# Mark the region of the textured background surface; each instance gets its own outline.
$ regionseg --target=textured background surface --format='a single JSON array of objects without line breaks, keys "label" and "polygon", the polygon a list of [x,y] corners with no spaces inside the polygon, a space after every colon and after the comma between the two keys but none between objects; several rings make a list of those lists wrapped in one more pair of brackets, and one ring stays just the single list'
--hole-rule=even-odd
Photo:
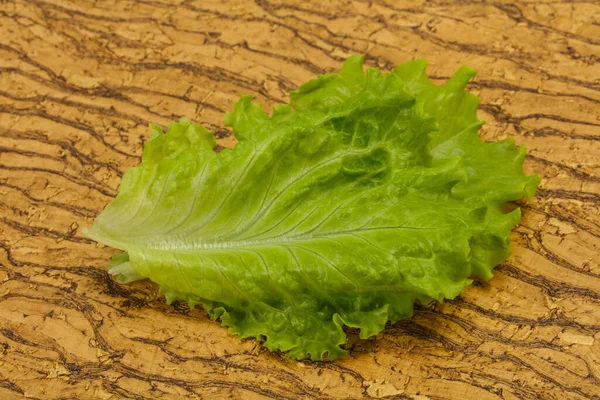
[{"label": "textured background surface", "polygon": [[[264,0],[252,2],[146,0],[142,1],[0,1],[0,398],[54,399],[305,398],[520,399],[600,399],[600,4],[593,1],[391,1],[284,2]],[[222,124],[223,115],[242,92],[253,94],[268,106],[287,100],[286,92],[317,74],[339,68],[346,55],[365,52],[367,64],[389,70],[398,63],[417,57],[430,59],[429,75],[441,83],[464,63],[480,70],[470,89],[482,98],[480,117],[488,122],[481,134],[489,141],[511,136],[529,148],[526,170],[544,175],[537,199],[524,206],[524,220],[512,235],[514,256],[497,268],[494,280],[468,288],[457,300],[433,307],[421,307],[414,318],[389,327],[375,339],[355,342],[351,357],[336,363],[297,362],[265,351],[254,342],[235,339],[202,311],[179,303],[168,307],[149,282],[119,287],[104,272],[113,250],[96,245],[80,233],[114,196],[124,171],[139,163],[149,121],[164,124],[183,116],[213,128],[224,147],[235,144]]]}]

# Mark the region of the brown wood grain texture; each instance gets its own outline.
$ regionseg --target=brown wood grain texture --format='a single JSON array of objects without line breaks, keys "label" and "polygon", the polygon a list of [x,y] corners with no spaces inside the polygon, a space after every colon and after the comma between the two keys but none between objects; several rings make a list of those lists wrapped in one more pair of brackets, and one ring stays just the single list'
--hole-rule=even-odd
[{"label": "brown wood grain texture", "polygon": [[[0,399],[366,399],[600,399],[600,3],[592,1],[543,0],[503,1],[278,1],[72,0],[0,1]],[[390,326],[375,338],[360,340],[350,331],[351,356],[338,362],[299,362],[265,350],[254,341],[234,338],[202,311],[178,302],[169,307],[149,281],[121,287],[106,275],[106,265],[115,250],[96,244],[80,233],[114,197],[124,171],[138,164],[150,121],[164,125],[183,116],[216,131],[221,146],[234,146],[229,130],[222,128],[223,115],[243,92],[252,94],[267,107],[288,100],[288,92],[317,74],[338,69],[348,54],[365,53],[366,64],[386,70],[413,58],[429,59],[428,75],[441,84],[463,63],[480,71],[468,88],[482,99],[480,118],[488,121],[481,133],[486,141],[511,137],[528,148],[525,170],[543,175],[537,198],[522,203],[524,218],[511,236],[514,254],[497,268],[494,279],[468,287],[455,301],[418,308],[414,317]]]}]

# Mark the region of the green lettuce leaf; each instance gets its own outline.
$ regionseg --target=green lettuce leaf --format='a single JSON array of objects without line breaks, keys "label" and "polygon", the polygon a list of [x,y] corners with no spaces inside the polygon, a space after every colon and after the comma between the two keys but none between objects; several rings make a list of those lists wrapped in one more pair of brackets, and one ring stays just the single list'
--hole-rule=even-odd
[{"label": "green lettuce leaf", "polygon": [[463,66],[444,86],[436,86],[426,78],[424,61],[411,61],[386,74],[370,67],[363,73],[363,58],[350,56],[339,73],[320,76],[291,93],[290,104],[277,105],[270,116],[244,95],[225,117],[225,124],[232,127],[238,142],[234,148],[214,153],[215,137],[203,127],[183,120],[169,125],[167,134],[158,125],[151,125],[152,137],[145,145],[141,165],[126,172],[115,200],[101,213],[86,234],[98,241],[125,251],[113,259],[108,270],[122,283],[148,278],[159,284],[169,303],[176,299],[202,304],[212,318],[219,318],[231,334],[260,339],[269,350],[281,350],[293,358],[334,359],[346,355],[344,326],[358,328],[362,339],[379,333],[388,322],[411,316],[414,303],[455,298],[474,276],[489,280],[493,267],[510,255],[509,232],[520,219],[520,209],[505,214],[504,203],[533,195],[540,176],[525,176],[521,167],[526,150],[510,140],[494,143],[483,142],[477,133],[482,123],[475,118],[479,100],[464,90],[474,71]]}]

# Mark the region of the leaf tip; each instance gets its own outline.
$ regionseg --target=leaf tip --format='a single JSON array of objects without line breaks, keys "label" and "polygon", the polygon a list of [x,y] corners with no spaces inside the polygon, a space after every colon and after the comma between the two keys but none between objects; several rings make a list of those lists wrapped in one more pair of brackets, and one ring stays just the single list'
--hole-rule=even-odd
[{"label": "leaf tip", "polygon": [[477,72],[474,68],[464,65],[463,64],[455,73],[451,78],[448,83],[450,87],[458,89],[464,89],[469,81],[475,76]]}]

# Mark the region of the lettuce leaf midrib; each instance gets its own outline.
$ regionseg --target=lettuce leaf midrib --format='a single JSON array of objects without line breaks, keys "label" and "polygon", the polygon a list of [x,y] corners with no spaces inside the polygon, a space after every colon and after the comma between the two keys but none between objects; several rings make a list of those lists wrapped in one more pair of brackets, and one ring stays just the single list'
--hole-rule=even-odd
[{"label": "lettuce leaf midrib", "polygon": [[[261,247],[280,243],[301,242],[341,236],[356,233],[381,230],[394,230],[398,229],[409,230],[439,230],[443,228],[410,227],[405,224],[394,226],[388,226],[366,227],[379,215],[383,213],[388,209],[398,205],[405,198],[399,198],[398,202],[383,208],[362,226],[354,229],[335,231],[329,231],[316,234],[309,233],[318,229],[334,215],[342,206],[355,200],[366,192],[360,192],[347,199],[337,207],[332,209],[317,225],[310,227],[308,231],[304,231],[294,235],[280,235],[254,240],[225,240],[232,235],[218,237],[213,240],[205,241],[201,238],[196,238],[186,246],[176,246],[182,244],[181,239],[191,232],[182,232],[171,236],[168,232],[158,235],[156,241],[164,246],[144,242],[142,248],[161,250],[175,250],[188,251],[191,247],[197,251],[208,251],[226,248]],[[136,244],[134,243],[151,235],[128,236],[128,241],[112,241],[112,245],[118,244],[118,248],[124,249],[129,245]],[[277,194],[270,204],[274,203],[280,195],[290,188],[294,184],[305,178],[306,175],[299,177]],[[264,214],[259,212],[241,232],[232,232],[238,236],[249,228],[256,221]],[[275,228],[289,217],[289,214],[274,225],[253,236],[260,236]],[[306,218],[299,221],[293,228],[300,226],[305,222]],[[386,184],[375,187],[369,190],[381,190]],[[413,194],[412,188],[408,188],[405,196]],[[92,231],[88,231],[91,236],[101,238]],[[319,165],[329,164],[331,159]],[[168,243],[174,243],[174,246],[165,246]]]},{"label": "lettuce leaf midrib", "polygon": [[[317,235],[303,235],[288,237],[277,237],[274,239],[269,238],[261,240],[251,241],[231,241],[225,242],[221,241],[215,242],[194,242],[191,244],[194,252],[198,252],[232,248],[257,247],[266,247],[280,243],[308,242],[323,239],[327,239],[346,235],[359,236],[355,232],[364,232],[384,230],[415,230],[419,231],[428,230],[441,230],[437,228],[409,227],[400,225],[398,226],[389,226],[366,228],[359,228],[350,230],[335,232],[328,232]],[[155,250],[179,250],[185,252],[189,252],[187,246],[181,247],[153,246],[146,243],[139,248],[145,248]],[[124,248],[133,243],[129,242],[121,242],[112,240],[112,244],[118,244]],[[93,232],[88,230],[87,232],[90,237],[101,237]],[[447,228],[455,228],[454,226]]]},{"label": "lettuce leaf midrib", "polygon": [[[221,236],[218,241],[225,243],[236,243],[236,241],[225,241],[224,239],[233,235],[239,235],[240,232],[245,232],[264,216],[268,209],[283,195],[295,185],[306,179],[310,178],[310,174],[316,172],[321,168],[335,163],[341,160],[345,155],[360,154],[367,154],[373,150],[369,149],[360,151],[347,151],[336,154],[335,157],[327,159],[308,171],[302,171],[299,175],[292,177],[291,181],[281,190],[272,196],[268,203],[259,209],[256,214],[246,224],[243,228],[237,229],[237,225],[227,236]],[[175,241],[179,239],[184,238],[204,228],[218,213],[218,210],[214,214],[208,215],[203,220],[198,223],[199,226],[174,234],[170,233],[179,227],[177,226],[157,236]],[[133,242],[156,234],[146,235],[127,235]],[[347,199],[342,204],[348,203],[365,194],[367,192],[363,191],[358,193]],[[226,206],[226,202],[230,198],[226,197],[215,207],[219,210]],[[324,222],[339,209],[337,207],[321,221]],[[164,188],[169,184],[165,181],[158,200],[159,202],[164,193]],[[365,175],[355,182],[355,184],[368,179],[370,175]],[[371,188],[368,190],[380,190],[384,185]],[[269,198],[269,189],[265,193],[263,200]],[[236,183],[237,186],[242,180],[244,176],[240,176]],[[233,186],[228,194],[234,193],[235,187],[236,186]],[[188,211],[188,215],[182,219],[183,221],[192,214]],[[203,246],[202,242],[194,244]],[[213,245],[217,242],[206,242]],[[423,167],[414,167],[418,169]],[[129,242],[123,242],[125,245]],[[239,223],[243,222],[242,218]],[[264,234],[263,232],[256,235]],[[295,212],[294,208],[291,212]],[[124,224],[129,221],[125,221]]]}]

